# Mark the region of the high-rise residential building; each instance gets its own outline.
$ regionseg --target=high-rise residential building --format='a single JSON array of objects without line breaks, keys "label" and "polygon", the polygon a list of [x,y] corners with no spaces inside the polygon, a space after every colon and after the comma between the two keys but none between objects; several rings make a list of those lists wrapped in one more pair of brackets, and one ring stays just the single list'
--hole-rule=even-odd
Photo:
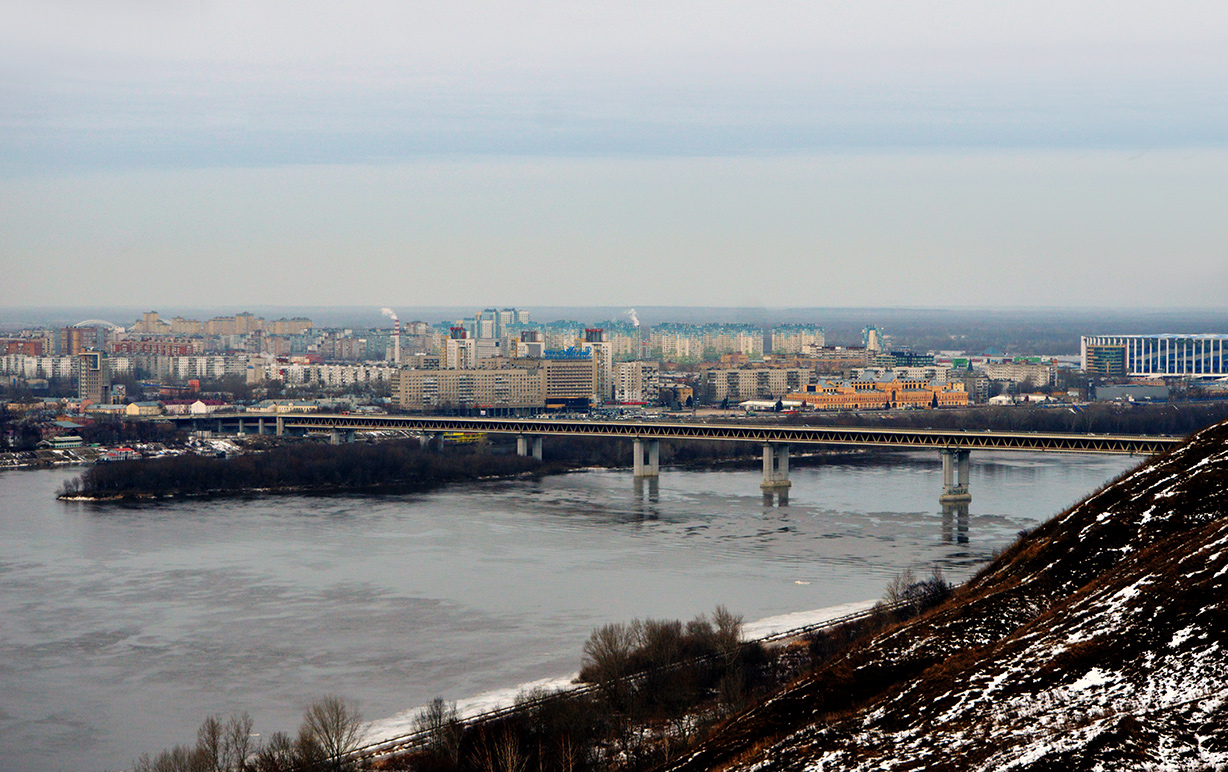
[{"label": "high-rise residential building", "polygon": [[777,355],[801,354],[806,346],[817,346],[821,349],[825,344],[825,330],[821,326],[806,324],[787,324],[773,327],[770,332],[771,338],[772,354]]},{"label": "high-rise residential building", "polygon": [[105,352],[97,350],[80,351],[76,356],[78,385],[78,397],[82,400],[89,400],[96,404],[104,404],[109,403],[111,398],[109,362]]},{"label": "high-rise residential building", "polygon": [[653,403],[657,402],[660,385],[659,364],[655,362],[639,361],[620,362],[615,365],[615,374],[614,397],[616,402],[625,403]]},{"label": "high-rise residential building", "polygon": [[604,402],[613,398],[613,384],[614,376],[612,347],[606,339],[604,330],[600,328],[587,328],[585,332],[585,340],[580,348],[590,351],[594,368],[594,394]]},{"label": "high-rise residential building", "polygon": [[790,392],[803,390],[811,381],[812,373],[808,368],[740,368],[736,369],[714,369],[702,371],[703,399],[711,403],[719,403],[726,399],[735,402],[751,399],[777,399]]},{"label": "high-rise residential building", "polygon": [[495,337],[503,337],[511,327],[517,323],[517,310],[513,308],[499,309],[497,317],[498,321],[498,327]]},{"label": "high-rise residential building", "polygon": [[583,340],[585,326],[579,322],[566,320],[558,320],[545,325],[543,331],[545,347],[548,350],[563,350],[575,347]]},{"label": "high-rise residential building", "polygon": [[506,338],[507,348],[505,355],[508,359],[527,358],[541,359],[544,355],[545,347],[542,331],[534,329],[521,330],[517,337]]},{"label": "high-rise residential building", "polygon": [[392,400],[404,409],[432,412],[485,412],[489,415],[513,414],[539,411],[546,404],[545,375],[541,369],[504,368],[500,369],[478,370],[441,369],[435,370],[396,370],[391,377]]},{"label": "high-rise residential building", "polygon": [[490,308],[477,313],[474,319],[474,337],[482,339],[492,339],[498,337],[499,331],[499,313],[497,309]]},{"label": "high-rise residential building", "polygon": [[456,370],[466,370],[475,368],[477,364],[477,355],[476,340],[468,336],[468,331],[461,327],[452,327],[449,337],[445,342],[443,365],[445,369]]},{"label": "high-rise residential building", "polygon": [[166,322],[160,320],[158,312],[154,311],[150,311],[142,313],[142,318],[133,324],[129,331],[140,333],[158,335],[171,334],[172,330],[172,326]]},{"label": "high-rise residential building", "polygon": [[882,350],[883,346],[883,334],[881,330],[873,326],[866,326],[862,332],[862,340],[864,348],[868,351],[876,353]]},{"label": "high-rise residential building", "polygon": [[75,356],[79,353],[88,349],[104,350],[106,346],[108,329],[104,327],[82,326],[71,326],[58,329],[56,352],[63,356]]}]

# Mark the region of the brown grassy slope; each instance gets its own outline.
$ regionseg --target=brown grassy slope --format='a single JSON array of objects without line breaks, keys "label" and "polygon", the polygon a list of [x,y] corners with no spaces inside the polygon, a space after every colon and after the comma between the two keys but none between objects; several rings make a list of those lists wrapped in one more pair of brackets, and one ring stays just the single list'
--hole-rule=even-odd
[{"label": "brown grassy slope", "polygon": [[1221,424],[1198,433],[1185,445],[1140,467],[1041,527],[997,560],[947,603],[920,618],[879,634],[820,671],[734,720],[674,769],[689,772],[722,768],[793,769],[812,767],[835,769],[1047,769],[1118,768],[1184,760],[1196,767],[1228,762],[1228,516],[1228,425]]}]

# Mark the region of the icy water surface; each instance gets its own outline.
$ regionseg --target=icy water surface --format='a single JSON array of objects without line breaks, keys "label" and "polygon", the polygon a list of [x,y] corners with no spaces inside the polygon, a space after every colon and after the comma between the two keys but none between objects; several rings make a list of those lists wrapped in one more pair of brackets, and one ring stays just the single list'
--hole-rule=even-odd
[{"label": "icy water surface", "polygon": [[963,579],[1019,532],[1054,514],[1139,460],[1115,457],[973,452],[971,512],[943,514],[939,505],[940,469],[937,453],[905,453],[888,463],[836,463],[793,470],[788,506],[765,505],[756,471],[664,471],[659,483],[634,483],[628,471],[591,471],[544,479],[459,486],[426,495],[371,497],[282,497],[122,506],[55,502],[57,486],[81,470],[11,471],[0,474],[0,770],[120,769],[141,753],[192,740],[205,715],[249,709],[258,732],[296,731],[303,707],[327,692],[355,699],[367,719],[383,718],[439,695],[449,699],[577,670],[583,641],[594,626],[635,616],[689,618],[722,603],[749,619],[879,597],[886,582],[906,567],[923,573],[940,565],[952,579]]}]

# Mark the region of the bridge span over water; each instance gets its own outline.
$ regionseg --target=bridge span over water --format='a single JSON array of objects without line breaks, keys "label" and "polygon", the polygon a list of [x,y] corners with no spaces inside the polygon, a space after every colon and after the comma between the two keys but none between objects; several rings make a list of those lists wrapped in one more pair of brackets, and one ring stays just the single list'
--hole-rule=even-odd
[{"label": "bridge span over water", "polygon": [[330,414],[279,414],[246,412],[180,418],[199,427],[278,434],[328,433],[334,442],[352,439],[356,431],[393,429],[417,432],[428,438],[450,432],[507,434],[518,437],[518,453],[541,458],[542,438],[548,436],[622,437],[633,441],[634,474],[638,478],[659,476],[659,441],[664,440],[694,440],[751,442],[763,445],[764,492],[788,490],[789,446],[871,446],[939,450],[943,465],[943,490],[940,501],[970,501],[968,486],[970,450],[1030,451],[1153,455],[1182,443],[1184,438],[1168,436],[1057,433],[802,426],[747,421],[731,422],[636,420],[582,420]]}]

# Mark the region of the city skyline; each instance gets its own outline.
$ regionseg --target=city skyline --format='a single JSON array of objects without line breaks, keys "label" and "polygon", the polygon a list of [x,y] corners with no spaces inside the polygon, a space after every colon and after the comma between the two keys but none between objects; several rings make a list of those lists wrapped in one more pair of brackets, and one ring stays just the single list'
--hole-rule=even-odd
[{"label": "city skyline", "polygon": [[164,4],[157,7],[8,3],[0,41],[0,266],[0,307],[63,305],[569,305],[780,307],[1217,307],[1227,286],[1228,112],[1217,98],[1228,85],[1228,20],[1204,3],[1040,4],[990,8],[966,1],[919,7],[863,3],[715,7],[682,2],[663,6],[536,4],[532,14],[485,4],[481,12],[422,4]]}]

